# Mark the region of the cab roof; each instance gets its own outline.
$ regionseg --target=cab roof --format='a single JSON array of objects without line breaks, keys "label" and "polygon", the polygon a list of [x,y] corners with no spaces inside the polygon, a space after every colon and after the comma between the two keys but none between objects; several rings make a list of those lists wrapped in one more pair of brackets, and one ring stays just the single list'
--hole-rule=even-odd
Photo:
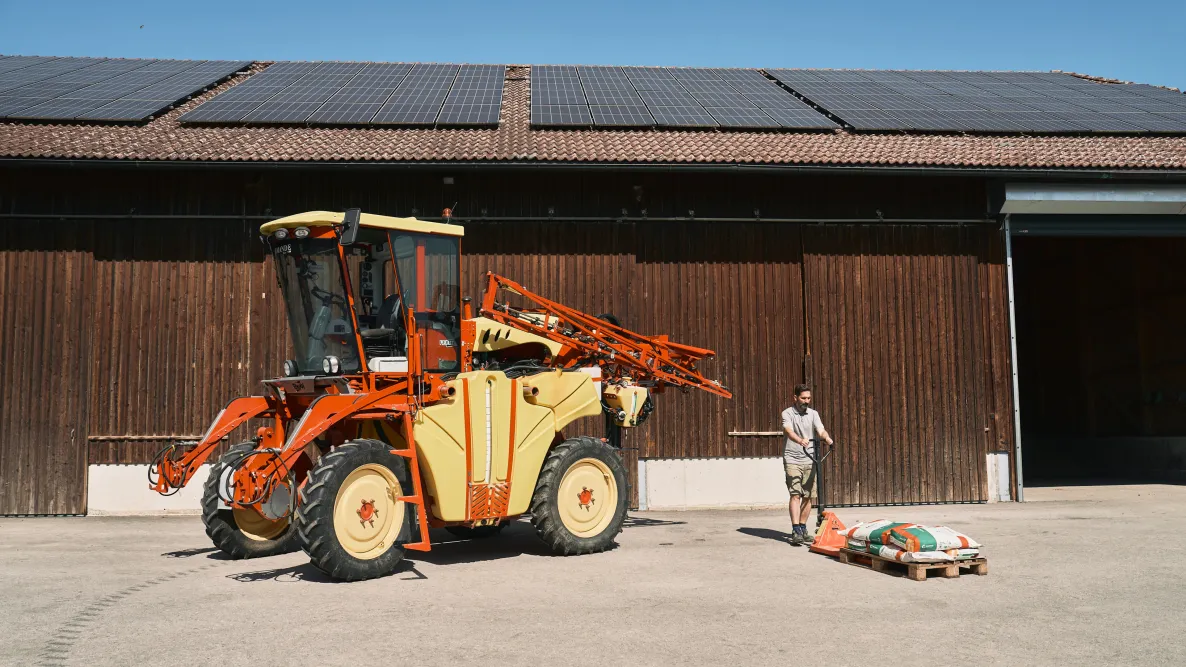
[{"label": "cab roof", "polygon": [[[360,213],[360,226],[364,228],[375,228],[460,237],[464,235],[464,228],[459,225],[422,221],[412,217],[402,218]],[[312,211],[285,217],[265,223],[260,228],[261,233],[268,234],[280,228],[286,228],[341,225],[345,216],[344,212]]]}]

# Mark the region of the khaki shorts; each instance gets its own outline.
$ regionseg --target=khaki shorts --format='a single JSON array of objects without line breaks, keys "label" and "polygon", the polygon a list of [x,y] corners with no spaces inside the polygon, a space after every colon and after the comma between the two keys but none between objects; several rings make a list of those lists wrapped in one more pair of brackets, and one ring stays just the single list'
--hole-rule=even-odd
[{"label": "khaki shorts", "polygon": [[790,463],[784,463],[787,487],[791,496],[809,497],[813,499],[817,497],[815,480],[814,467],[810,464],[803,465]]}]

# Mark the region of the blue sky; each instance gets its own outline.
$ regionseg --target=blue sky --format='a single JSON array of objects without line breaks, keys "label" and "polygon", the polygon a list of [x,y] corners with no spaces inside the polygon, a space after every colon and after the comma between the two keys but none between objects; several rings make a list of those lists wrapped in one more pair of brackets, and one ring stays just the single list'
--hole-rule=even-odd
[{"label": "blue sky", "polygon": [[399,2],[225,1],[71,2],[0,0],[0,54],[190,58],[409,61],[706,66],[1064,70],[1186,88],[1186,1],[972,2],[754,1],[602,2]]}]

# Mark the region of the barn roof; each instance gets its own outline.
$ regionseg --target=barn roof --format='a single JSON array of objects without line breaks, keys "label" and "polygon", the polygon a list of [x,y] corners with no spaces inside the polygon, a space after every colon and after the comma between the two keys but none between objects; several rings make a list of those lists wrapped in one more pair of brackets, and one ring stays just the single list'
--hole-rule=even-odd
[{"label": "barn roof", "polygon": [[632,129],[532,129],[529,114],[529,66],[511,66],[507,71],[501,119],[498,128],[462,129],[234,126],[183,126],[178,118],[203,102],[245,79],[232,79],[146,123],[137,125],[36,122],[0,122],[0,158],[38,158],[42,159],[291,163],[296,162],[411,162],[783,165],[1025,169],[1186,170],[1186,136],[1057,135],[928,133],[873,133],[846,131],[743,131]]}]

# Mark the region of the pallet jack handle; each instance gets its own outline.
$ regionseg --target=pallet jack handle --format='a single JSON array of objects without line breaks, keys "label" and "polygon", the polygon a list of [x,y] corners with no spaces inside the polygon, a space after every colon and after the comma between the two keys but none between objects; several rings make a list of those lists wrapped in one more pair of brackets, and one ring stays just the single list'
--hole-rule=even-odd
[{"label": "pallet jack handle", "polygon": [[804,447],[804,452],[813,462],[815,468],[816,482],[818,488],[817,507],[817,528],[823,524],[825,509],[825,494],[824,475],[822,463],[835,451],[835,444],[827,445],[827,449],[821,453],[823,443],[818,437],[809,439],[815,445],[810,452]]}]

